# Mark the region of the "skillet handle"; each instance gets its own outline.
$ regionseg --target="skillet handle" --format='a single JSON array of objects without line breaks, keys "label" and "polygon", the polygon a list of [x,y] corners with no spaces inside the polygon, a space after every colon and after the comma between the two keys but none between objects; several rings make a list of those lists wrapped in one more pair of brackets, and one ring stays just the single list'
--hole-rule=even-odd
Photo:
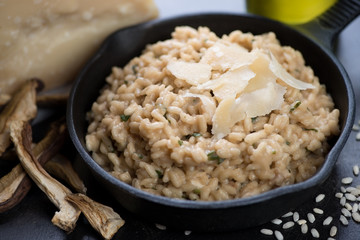
[{"label": "skillet handle", "polygon": [[360,0],[338,0],[333,6],[324,13],[311,21],[307,23],[299,25],[294,25],[293,27],[310,37],[322,45],[330,49],[330,50],[334,50],[334,43],[340,32],[354,19],[360,14]]}]

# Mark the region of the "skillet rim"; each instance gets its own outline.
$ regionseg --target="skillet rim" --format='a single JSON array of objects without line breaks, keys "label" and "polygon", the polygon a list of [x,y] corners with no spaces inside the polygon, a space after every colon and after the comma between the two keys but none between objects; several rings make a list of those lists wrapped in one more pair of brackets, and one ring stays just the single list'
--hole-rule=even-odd
[{"label": "skillet rim", "polygon": [[[338,156],[350,134],[355,115],[355,98],[351,82],[347,73],[342,65],[331,51],[306,35],[286,25],[279,22],[255,15],[247,14],[216,12],[207,12],[198,14],[184,14],[166,18],[158,19],[121,29],[116,31],[107,37],[99,49],[90,59],[82,69],[73,84],[67,105],[67,123],[70,136],[78,152],[83,160],[90,169],[95,172],[105,181],[138,198],[146,200],[153,203],[175,208],[204,210],[209,209],[227,209],[254,205],[272,199],[299,192],[303,190],[312,188],[322,183],[328,178],[336,163]],[[74,101],[79,84],[83,81],[83,77],[88,70],[99,59],[109,46],[110,41],[117,35],[130,29],[143,30],[149,31],[149,29],[158,27],[162,24],[170,24],[174,21],[183,21],[192,18],[199,18],[220,17],[236,17],[244,19],[250,18],[274,25],[279,25],[291,34],[296,34],[300,35],[324,52],[337,67],[341,75],[347,91],[347,101],[348,107],[346,116],[344,116],[344,126],[338,138],[325,158],[324,164],[316,174],[310,178],[302,182],[290,185],[279,187],[260,194],[245,198],[241,198],[219,201],[193,201],[177,199],[154,195],[135,188],[113,177],[96,163],[79,140],[74,122]]]}]

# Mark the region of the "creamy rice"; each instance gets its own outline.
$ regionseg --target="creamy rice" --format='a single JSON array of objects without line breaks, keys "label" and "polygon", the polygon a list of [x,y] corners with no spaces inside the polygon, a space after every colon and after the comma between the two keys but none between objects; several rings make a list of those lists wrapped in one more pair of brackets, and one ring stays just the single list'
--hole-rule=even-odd
[{"label": "creamy rice", "polygon": [[[198,90],[182,79],[176,78],[166,67],[170,61],[175,59],[187,62],[199,62],[205,51],[221,39],[207,28],[177,27],[172,34],[172,39],[161,41],[146,47],[141,56],[134,58],[123,68],[113,67],[111,75],[106,78],[106,84],[97,100],[88,114],[89,125],[86,140],[87,149],[92,152],[92,156],[97,163],[116,178],[144,191],[166,197],[208,201],[224,200],[252,196],[278,187],[303,181],[313,176],[322,164],[328,149],[327,138],[339,133],[338,120],[340,111],[334,108],[334,103],[309,66],[305,66],[301,53],[287,46],[281,46],[274,33],[258,35],[236,31],[221,37],[223,42],[238,44],[250,51],[255,48],[263,49],[272,53],[280,64],[295,78],[313,85],[313,89],[301,90],[287,86],[284,101],[280,108],[265,115],[251,118],[246,117],[231,127],[231,132],[222,138],[215,138],[211,130],[213,123],[209,108],[198,98],[184,97],[183,93],[191,91],[205,96],[218,106],[217,101],[208,89]],[[212,71],[212,78],[220,74],[219,71]]]}]

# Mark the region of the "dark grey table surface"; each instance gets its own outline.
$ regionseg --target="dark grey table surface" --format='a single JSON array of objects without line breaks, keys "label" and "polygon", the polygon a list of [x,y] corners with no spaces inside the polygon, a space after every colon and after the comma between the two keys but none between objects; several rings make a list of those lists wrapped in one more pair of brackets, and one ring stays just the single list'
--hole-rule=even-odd
[{"label": "dark grey table surface", "polygon": [[[56,209],[43,193],[38,188],[34,187],[18,206],[8,212],[0,214],[0,240],[37,239],[101,239],[100,235],[95,232],[84,217],[80,217],[76,230],[67,236],[63,231],[52,225],[51,219]],[[275,236],[266,236],[260,233],[260,229],[267,228],[281,231],[285,239],[312,239],[311,233],[302,234],[298,225],[286,230],[272,223],[257,227],[236,232],[218,233],[200,233],[192,232],[187,236],[183,231],[165,230],[160,230],[152,223],[146,222],[133,215],[117,205],[108,193],[103,191],[101,187],[85,172],[83,176],[89,189],[89,195],[95,199],[112,207],[126,220],[126,224],[119,230],[113,239],[194,239],[275,239]],[[349,218],[349,225],[345,226],[340,223],[339,218],[341,210],[339,199],[335,197],[335,193],[340,191],[341,181],[343,177],[353,176],[352,169],[353,164],[360,164],[360,141],[356,141],[355,137],[357,132],[353,131],[348,140],[329,179],[317,191],[326,195],[325,199],[318,204],[312,199],[295,209],[300,214],[300,218],[307,219],[306,214],[316,207],[323,209],[325,214],[315,214],[317,220],[313,223],[308,223],[309,229],[314,228],[320,232],[320,239],[327,239],[331,225],[337,226],[338,232],[335,238],[345,240],[360,240],[360,225]],[[357,105],[360,106],[360,17],[358,17],[339,35],[336,51],[336,55],[347,71],[353,83]],[[244,1],[232,0],[217,1],[213,0],[187,0],[177,1],[155,0],[160,10],[160,18],[186,13],[191,13],[215,11],[220,12],[234,12],[241,13],[246,11]],[[328,215],[334,218],[330,226],[324,226],[323,221]],[[354,177],[353,186],[360,185],[360,177]],[[358,106],[355,119],[356,123],[360,120],[360,110]],[[285,222],[292,219],[281,219]]]}]

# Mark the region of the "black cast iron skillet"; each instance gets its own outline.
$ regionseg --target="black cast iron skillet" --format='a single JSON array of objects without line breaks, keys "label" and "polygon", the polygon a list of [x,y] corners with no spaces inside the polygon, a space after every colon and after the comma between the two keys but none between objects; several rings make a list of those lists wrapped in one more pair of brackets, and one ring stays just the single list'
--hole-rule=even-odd
[{"label": "black cast iron skillet", "polygon": [[[82,158],[93,174],[107,189],[123,207],[145,219],[168,226],[182,229],[202,231],[227,231],[259,225],[275,218],[294,208],[315,194],[319,186],[327,179],[350,132],[353,123],[355,104],[354,96],[351,84],[347,74],[342,66],[330,50],[332,41],[340,31],[349,22],[359,13],[359,4],[349,9],[342,1],[332,10],[343,18],[336,26],[323,26],[322,22],[326,21],[332,24],[332,17],[324,17],[306,25],[296,26],[297,30],[278,22],[251,15],[219,14],[214,13],[182,16],[168,19],[161,19],[120,30],[109,36],[100,49],[90,60],[78,76],[72,90],[68,104],[67,121],[72,140]],[[207,26],[219,36],[237,29],[255,34],[265,33],[271,31],[275,32],[282,45],[288,45],[300,51],[306,60],[306,64],[311,66],[315,73],[326,86],[341,114],[340,119],[341,135],[331,141],[332,149],[327,155],[325,163],[316,175],[304,182],[275,189],[253,197],[225,201],[211,202],[192,201],[166,198],[152,195],[134,188],[114,178],[100,167],[91,157],[85,146],[85,137],[88,124],[85,117],[91,106],[98,96],[100,89],[105,85],[105,77],[110,74],[112,66],[123,66],[132,58],[139,55],[144,48],[146,44],[170,38],[170,34],[178,25],[188,25],[193,27]],[[338,10],[345,9],[344,15]]]}]

